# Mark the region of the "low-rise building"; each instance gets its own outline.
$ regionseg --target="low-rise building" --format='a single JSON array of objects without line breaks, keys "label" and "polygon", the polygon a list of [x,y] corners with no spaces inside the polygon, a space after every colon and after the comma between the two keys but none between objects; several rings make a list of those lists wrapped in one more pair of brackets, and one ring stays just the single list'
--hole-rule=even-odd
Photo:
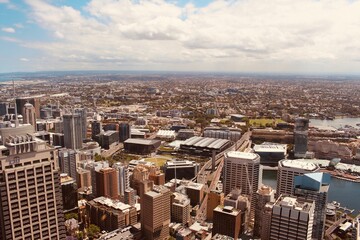
[{"label": "low-rise building", "polygon": [[136,208],[127,204],[121,202],[117,200],[113,200],[109,198],[102,197],[98,197],[86,203],[86,206],[90,222],[91,223],[99,226],[101,230],[111,231],[131,225],[137,224],[137,212]]}]

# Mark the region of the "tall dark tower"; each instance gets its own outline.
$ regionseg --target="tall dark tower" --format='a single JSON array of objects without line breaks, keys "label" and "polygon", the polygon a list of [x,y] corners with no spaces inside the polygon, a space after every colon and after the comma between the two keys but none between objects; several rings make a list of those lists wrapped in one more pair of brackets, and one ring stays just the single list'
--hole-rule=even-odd
[{"label": "tall dark tower", "polygon": [[295,120],[294,139],[294,156],[297,158],[301,158],[305,157],[307,151],[308,145],[308,134],[309,120],[305,118],[298,118]]},{"label": "tall dark tower", "polygon": [[87,131],[87,112],[86,108],[77,108],[76,110],[75,108],[75,113],[79,115],[80,115],[82,125],[81,126],[81,132],[82,140],[86,139]]},{"label": "tall dark tower", "polygon": [[94,141],[95,140],[97,135],[101,133],[102,129],[102,125],[100,121],[95,121],[91,123],[91,129],[92,133],[91,137]]},{"label": "tall dark tower", "polygon": [[64,143],[66,148],[73,149],[78,149],[82,148],[82,120],[79,114],[66,114],[64,116],[63,114],[64,139]]},{"label": "tall dark tower", "polygon": [[131,133],[131,128],[129,124],[130,123],[120,123],[119,126],[119,140],[120,142],[124,142],[126,140],[130,138],[131,134],[130,131]]}]

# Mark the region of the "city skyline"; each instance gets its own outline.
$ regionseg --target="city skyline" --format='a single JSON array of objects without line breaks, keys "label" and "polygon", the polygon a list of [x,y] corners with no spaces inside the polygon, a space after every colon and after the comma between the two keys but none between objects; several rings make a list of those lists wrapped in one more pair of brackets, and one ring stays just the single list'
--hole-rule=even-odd
[{"label": "city skyline", "polygon": [[30,0],[22,1],[0,0],[0,16],[2,20],[0,27],[0,47],[2,51],[0,72],[71,70],[194,71],[228,72],[311,73],[322,73],[357,74],[360,65],[358,57],[360,50],[357,46],[357,40],[360,34],[358,29],[360,1],[339,0],[333,1],[295,1],[284,0],[271,3],[263,0],[247,1],[212,1],[208,0],[196,1],[121,1],[105,0],[79,1],[57,0],[52,1]]}]

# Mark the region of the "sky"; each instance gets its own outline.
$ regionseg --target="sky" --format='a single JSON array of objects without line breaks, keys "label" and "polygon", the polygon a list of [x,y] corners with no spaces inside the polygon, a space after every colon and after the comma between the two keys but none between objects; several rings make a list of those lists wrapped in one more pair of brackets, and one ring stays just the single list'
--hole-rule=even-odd
[{"label": "sky", "polygon": [[22,0],[0,0],[0,72],[82,70],[129,70],[239,72],[300,73],[320,73],[360,74],[360,0],[197,0]]}]

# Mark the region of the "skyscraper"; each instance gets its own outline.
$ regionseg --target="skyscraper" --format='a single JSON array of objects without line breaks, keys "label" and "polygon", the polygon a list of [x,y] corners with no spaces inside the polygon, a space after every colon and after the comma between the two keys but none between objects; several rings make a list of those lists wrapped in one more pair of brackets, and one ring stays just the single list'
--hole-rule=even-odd
[{"label": "skyscraper", "polygon": [[131,188],[127,188],[126,190],[125,188],[124,199],[124,203],[128,204],[132,206],[134,206],[136,202],[135,195],[136,197],[136,190],[135,190]]},{"label": "skyscraper", "polygon": [[86,108],[77,108],[73,111],[77,114],[80,115],[81,123],[81,132],[82,140],[86,139],[87,135],[87,112]]},{"label": "skyscraper", "polygon": [[55,150],[47,146],[45,141],[39,139],[35,139],[32,135],[26,134],[14,136],[4,134],[0,131],[2,138],[3,144],[0,148],[0,210],[0,240],[21,239],[65,239],[65,230],[62,206],[60,180]]},{"label": "skyscraper", "polygon": [[79,114],[66,114],[64,115],[63,116],[64,138],[64,143],[66,148],[73,149],[78,149],[82,148],[82,120]]},{"label": "skyscraper", "polygon": [[58,153],[59,157],[59,163],[60,169],[62,173],[67,173],[70,178],[76,179],[77,175],[77,170],[76,172],[77,164],[76,166],[77,158],[77,154],[75,150],[71,149],[60,149]]},{"label": "skyscraper", "polygon": [[224,206],[230,206],[240,211],[239,216],[240,214],[240,223],[241,221],[240,229],[240,233],[243,233],[249,229],[249,225],[251,217],[250,214],[251,214],[250,207],[249,195],[242,195],[240,189],[233,189],[229,194],[225,196],[224,201]]},{"label": "skyscraper", "polygon": [[322,173],[310,173],[295,177],[294,190],[294,195],[309,200],[315,201],[315,209],[314,222],[312,234],[312,239],[322,240],[324,231],[325,223],[326,212],[327,196],[329,188],[330,179],[331,179],[330,175],[326,173]]},{"label": "skyscraper", "polygon": [[208,193],[207,204],[207,212],[206,216],[208,221],[212,221],[213,219],[213,210],[219,205],[223,205],[224,201],[224,193],[223,193],[219,191],[213,190]]},{"label": "skyscraper", "polygon": [[259,237],[260,235],[261,240],[269,240],[270,238],[270,234],[271,220],[272,210],[274,203],[267,203],[264,207],[262,212],[261,213],[261,219],[262,223],[260,224],[261,226],[260,232]]},{"label": "skyscraper", "polygon": [[96,140],[97,137],[96,136],[101,133],[102,129],[102,125],[101,122],[97,121],[95,121],[91,123],[91,128],[92,134],[91,136],[93,140]]},{"label": "skyscraper", "polygon": [[117,174],[116,170],[114,168],[106,167],[107,168],[103,168],[96,172],[96,179],[97,193],[97,197],[103,196],[109,198],[115,199],[119,199],[118,187]]},{"label": "skyscraper", "polygon": [[92,162],[84,165],[85,169],[86,169],[90,171],[90,175],[92,191],[93,196],[100,196],[96,193],[98,192],[96,176],[96,172],[100,171],[100,169],[109,167],[109,163],[106,161],[103,161],[99,162]]},{"label": "skyscraper", "polygon": [[295,120],[294,139],[294,156],[297,158],[303,158],[305,155],[307,151],[308,143],[308,134],[309,120],[305,118],[298,118]]},{"label": "skyscraper", "polygon": [[0,116],[4,116],[4,115],[8,114],[9,103],[7,102],[0,102]]},{"label": "skyscraper", "polygon": [[129,123],[121,122],[123,123],[119,123],[119,140],[120,142],[124,142],[126,140],[130,138],[131,134],[131,129]]},{"label": "skyscraper", "polygon": [[130,188],[129,170],[128,167],[123,164],[119,162],[118,162],[113,165],[113,168],[115,168],[117,177],[118,187],[118,191],[121,196],[124,197],[125,191],[126,189]]},{"label": "skyscraper", "polygon": [[144,194],[141,209],[141,225],[143,236],[148,240],[163,240],[168,239],[169,235],[170,213],[170,199],[171,193],[167,187],[161,186],[154,186],[153,190],[148,192]]},{"label": "skyscraper", "polygon": [[293,195],[294,193],[294,177],[302,175],[306,173],[317,172],[319,171],[320,167],[314,163],[306,162],[306,160],[282,160],[278,162],[277,184],[276,197],[280,196],[282,194],[286,194]]},{"label": "skyscraper", "polygon": [[213,225],[212,234],[214,235],[218,233],[219,234],[225,235],[233,238],[234,239],[238,239],[238,237],[240,233],[240,210],[237,209],[231,206],[219,206],[214,209],[213,216]]},{"label": "skyscraper", "polygon": [[67,173],[64,173],[60,174],[60,181],[62,190],[62,194],[63,210],[64,213],[72,211],[78,207],[78,203],[77,194],[78,194],[76,180],[70,177],[69,177]]},{"label": "skyscraper", "polygon": [[171,218],[173,222],[180,223],[185,225],[186,224],[190,221],[190,211],[191,207],[190,204],[190,200],[187,196],[177,192],[174,192],[173,195],[174,197],[171,208]]},{"label": "skyscraper", "polygon": [[277,200],[274,205],[272,209],[270,232],[270,240],[283,240],[294,239],[311,240],[313,223],[314,217],[314,213],[315,205],[313,201],[306,200],[290,196],[282,195]]},{"label": "skyscraper", "polygon": [[224,191],[225,195],[229,194],[232,190],[237,188],[241,189],[241,194],[248,195],[251,203],[251,215],[254,216],[255,199],[254,195],[259,187],[260,179],[260,157],[258,154],[241,152],[233,151],[225,153],[225,159],[223,173]]},{"label": "skyscraper", "polygon": [[35,109],[35,114],[36,118],[40,118],[40,101],[39,97],[18,97],[20,98],[16,98],[16,102],[17,114],[19,114],[24,116],[23,108],[26,103],[29,103],[33,105]]},{"label": "skyscraper", "polygon": [[29,103],[26,103],[23,108],[23,123],[25,124],[29,124],[33,126],[36,131],[36,118],[35,109],[33,105]]},{"label": "skyscraper", "polygon": [[195,183],[191,182],[185,186],[187,196],[189,197],[191,205],[193,206],[200,205],[204,197],[205,185],[201,183]]},{"label": "skyscraper", "polygon": [[263,238],[266,237],[261,235],[262,231],[263,225],[262,225],[264,221],[263,217],[265,214],[266,209],[265,208],[266,204],[270,202],[275,202],[275,190],[268,186],[261,186],[256,193],[255,197],[256,201],[255,207],[255,211],[254,232],[254,236]]}]

